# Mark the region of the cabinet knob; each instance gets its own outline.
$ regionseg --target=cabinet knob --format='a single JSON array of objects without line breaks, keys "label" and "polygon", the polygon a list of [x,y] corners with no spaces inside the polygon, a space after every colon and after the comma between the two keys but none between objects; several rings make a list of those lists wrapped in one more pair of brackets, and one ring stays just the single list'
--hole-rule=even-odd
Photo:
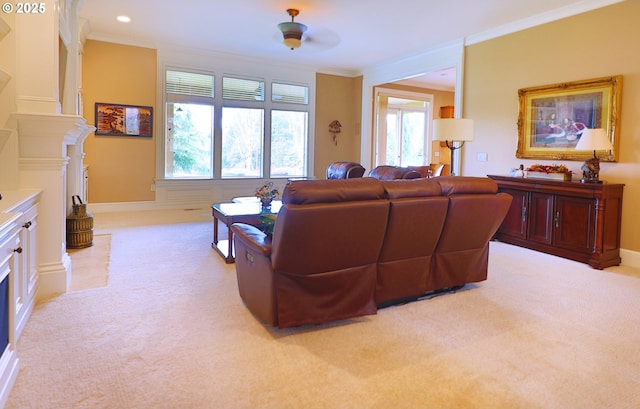
[{"label": "cabinet knob", "polygon": [[19,254],[22,253],[23,250],[22,247],[19,247],[13,250],[13,251]]},{"label": "cabinet knob", "polygon": [[31,227],[32,223],[33,222],[29,221],[22,226],[27,229],[30,227]]}]

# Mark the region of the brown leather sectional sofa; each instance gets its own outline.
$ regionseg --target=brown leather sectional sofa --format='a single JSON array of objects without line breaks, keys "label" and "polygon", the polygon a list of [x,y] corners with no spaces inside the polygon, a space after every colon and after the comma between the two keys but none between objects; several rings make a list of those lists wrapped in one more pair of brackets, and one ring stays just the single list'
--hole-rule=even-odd
[{"label": "brown leather sectional sofa", "polygon": [[267,238],[258,228],[244,224],[233,224],[236,255],[236,269],[240,296],[250,311],[265,323],[282,328],[344,319],[376,313],[379,307],[434,291],[485,280],[487,276],[489,242],[504,218],[511,202],[511,196],[498,192],[496,183],[488,178],[446,176],[439,178],[383,181],[368,177],[354,179],[293,181],[286,185],[282,197],[283,205],[277,217],[272,239]]},{"label": "brown leather sectional sofa", "polygon": [[381,165],[376,167],[369,172],[368,176],[381,180],[409,179],[421,178],[422,176],[419,171],[410,167],[405,167],[386,165]]}]

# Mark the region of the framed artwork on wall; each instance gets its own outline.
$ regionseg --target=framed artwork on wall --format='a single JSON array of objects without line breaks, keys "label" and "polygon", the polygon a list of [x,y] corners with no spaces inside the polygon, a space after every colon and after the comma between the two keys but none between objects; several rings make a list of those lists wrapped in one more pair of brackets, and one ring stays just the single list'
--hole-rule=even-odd
[{"label": "framed artwork on wall", "polygon": [[138,106],[117,104],[105,103],[95,103],[95,125],[96,129],[95,134],[98,136],[124,136],[147,137],[152,137],[153,112],[153,108],[149,106]]},{"label": "framed artwork on wall", "polygon": [[593,156],[592,152],[576,150],[575,147],[585,129],[603,128],[614,146],[614,151],[601,153],[601,161],[617,161],[619,140],[618,133],[622,76],[600,78],[519,89],[518,145],[516,157],[520,158],[570,160],[585,160]]}]

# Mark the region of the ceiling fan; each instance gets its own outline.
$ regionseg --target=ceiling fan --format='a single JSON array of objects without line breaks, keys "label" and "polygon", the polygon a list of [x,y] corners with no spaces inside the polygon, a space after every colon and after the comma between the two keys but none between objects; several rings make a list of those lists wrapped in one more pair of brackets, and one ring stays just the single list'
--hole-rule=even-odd
[{"label": "ceiling fan", "polygon": [[291,21],[278,24],[278,28],[281,32],[284,45],[292,50],[300,48],[303,42],[307,45],[313,46],[314,50],[332,48],[340,42],[339,36],[330,30],[317,28],[309,29],[306,25],[294,21],[295,17],[300,13],[298,9],[286,9],[287,13],[291,16]]},{"label": "ceiling fan", "polygon": [[300,47],[302,42],[302,36],[305,31],[307,31],[307,26],[303,24],[295,22],[294,19],[299,13],[299,10],[295,9],[287,9],[287,13],[291,16],[291,22],[284,22],[279,24],[278,27],[281,31],[283,35],[284,40],[284,44],[292,50]]}]

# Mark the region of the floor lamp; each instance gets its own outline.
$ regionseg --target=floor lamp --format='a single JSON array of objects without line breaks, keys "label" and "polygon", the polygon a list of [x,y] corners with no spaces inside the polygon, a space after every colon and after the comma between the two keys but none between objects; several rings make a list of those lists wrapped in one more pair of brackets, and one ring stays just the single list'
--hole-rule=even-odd
[{"label": "floor lamp", "polygon": [[[462,147],[466,141],[472,141],[474,131],[473,120],[462,118],[446,118],[444,119],[437,119],[433,120],[433,140],[438,141],[445,141],[446,146],[451,150],[451,175],[455,175],[456,166],[455,166],[454,151]],[[455,146],[455,142],[462,142],[459,146]]]}]

